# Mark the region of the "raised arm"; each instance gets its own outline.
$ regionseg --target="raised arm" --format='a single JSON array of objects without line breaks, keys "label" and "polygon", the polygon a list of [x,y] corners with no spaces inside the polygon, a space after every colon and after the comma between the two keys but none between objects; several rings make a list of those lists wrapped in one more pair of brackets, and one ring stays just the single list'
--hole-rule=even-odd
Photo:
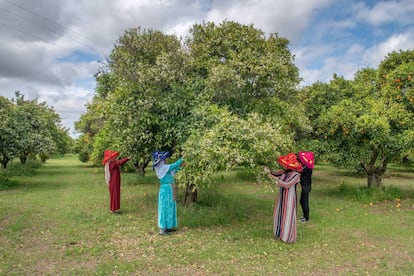
[{"label": "raised arm", "polygon": [[175,162],[171,164],[170,165],[169,171],[172,171],[180,169],[181,165],[182,164],[184,160],[181,158],[179,159]]},{"label": "raised arm", "polygon": [[274,176],[276,177],[280,177],[284,172],[284,170],[275,171],[271,171],[270,169],[269,173]]},{"label": "raised arm", "polygon": [[112,162],[114,167],[117,166],[119,167],[120,166],[127,162],[129,159],[129,157],[125,157],[125,158],[120,159],[113,162]]},{"label": "raised arm", "polygon": [[300,178],[300,174],[297,172],[294,171],[287,173],[286,177],[280,178],[279,177],[278,184],[280,186],[286,188],[288,188],[294,185],[299,182]]}]

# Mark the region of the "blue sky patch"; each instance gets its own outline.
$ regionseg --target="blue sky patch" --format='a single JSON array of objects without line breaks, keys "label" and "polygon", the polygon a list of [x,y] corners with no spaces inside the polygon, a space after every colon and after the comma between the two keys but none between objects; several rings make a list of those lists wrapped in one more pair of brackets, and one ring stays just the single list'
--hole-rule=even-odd
[{"label": "blue sky patch", "polygon": [[87,52],[80,50],[76,50],[74,51],[68,55],[58,58],[57,61],[62,62],[87,62],[94,61],[102,59],[98,54]]}]

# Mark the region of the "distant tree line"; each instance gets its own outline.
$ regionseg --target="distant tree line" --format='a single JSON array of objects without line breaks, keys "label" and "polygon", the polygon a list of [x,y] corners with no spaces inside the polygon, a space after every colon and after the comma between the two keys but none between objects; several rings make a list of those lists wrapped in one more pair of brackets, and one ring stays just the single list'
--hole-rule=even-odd
[{"label": "distant tree line", "polygon": [[39,103],[36,99],[32,100],[26,100],[21,92],[15,92],[15,98],[10,100],[0,95],[0,162],[2,167],[6,168],[9,162],[17,157],[23,165],[30,158],[37,158],[44,162],[48,159],[57,155],[62,155],[69,152],[73,146],[73,141],[68,133],[68,129],[63,127],[59,116],[52,107],[47,106],[45,102]]}]

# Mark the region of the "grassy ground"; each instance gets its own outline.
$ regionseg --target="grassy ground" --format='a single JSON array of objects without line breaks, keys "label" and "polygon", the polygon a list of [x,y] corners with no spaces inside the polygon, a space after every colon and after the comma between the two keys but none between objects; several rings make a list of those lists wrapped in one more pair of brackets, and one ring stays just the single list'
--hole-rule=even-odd
[{"label": "grassy ground", "polygon": [[379,194],[372,194],[360,188],[366,186],[365,178],[347,176],[325,164],[318,164],[314,172],[313,189],[310,195],[311,221],[307,224],[298,224],[298,241],[293,244],[286,244],[272,238],[272,216],[275,194],[254,184],[241,169],[218,178],[220,183],[215,191],[200,191],[198,204],[188,209],[178,206],[180,228],[175,234],[166,237],[158,235],[156,226],[158,182],[151,171],[143,178],[131,173],[122,173],[122,214],[116,215],[109,213],[109,194],[103,179],[103,169],[89,167],[80,163],[73,155],[60,159],[50,160],[32,176],[14,177],[18,184],[14,188],[0,192],[0,275],[122,275],[141,274],[204,275],[209,274],[242,275],[414,275],[414,168],[391,167],[384,180],[385,189]]}]

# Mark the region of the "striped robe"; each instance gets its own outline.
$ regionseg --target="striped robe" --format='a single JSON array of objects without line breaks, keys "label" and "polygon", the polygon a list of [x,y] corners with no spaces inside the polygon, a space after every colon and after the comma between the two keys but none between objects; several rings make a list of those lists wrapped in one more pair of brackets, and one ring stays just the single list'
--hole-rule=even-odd
[{"label": "striped robe", "polygon": [[300,173],[293,171],[285,172],[278,178],[278,184],[280,187],[280,191],[275,204],[274,212],[273,233],[275,237],[283,241],[288,243],[292,243],[296,241],[297,234],[296,229],[296,208],[297,204],[296,185],[300,180]]}]

